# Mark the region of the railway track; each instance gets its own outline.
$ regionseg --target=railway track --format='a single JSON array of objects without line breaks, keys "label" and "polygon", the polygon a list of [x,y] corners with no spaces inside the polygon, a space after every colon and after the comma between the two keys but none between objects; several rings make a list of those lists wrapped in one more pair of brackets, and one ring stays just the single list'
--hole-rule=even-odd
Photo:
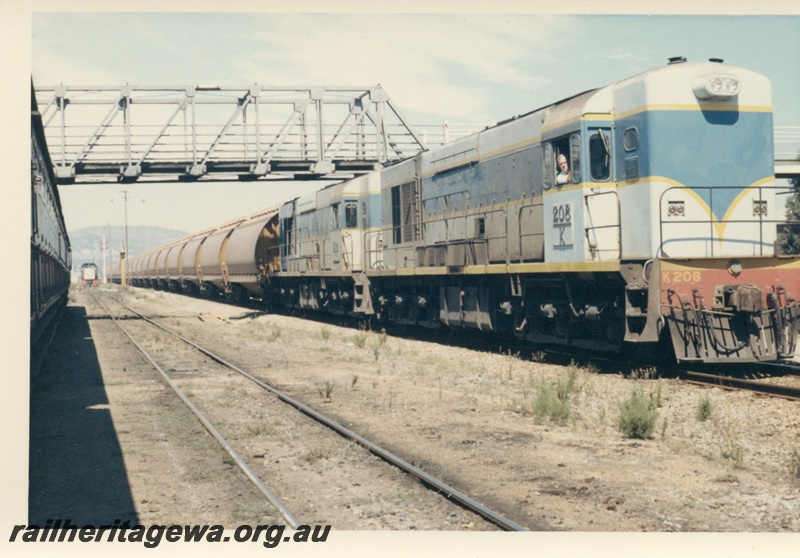
[{"label": "railway track", "polygon": [[415,478],[428,488],[441,494],[449,501],[476,514],[500,529],[511,531],[523,531],[522,527],[476,501],[446,483],[312,408],[262,381],[252,374],[158,322],[140,313],[114,297],[101,297],[91,291],[92,296],[133,344],[158,371],[165,381],[224,449],[232,460],[280,513],[288,524],[293,527],[300,525],[300,521],[284,502],[271,490],[212,422],[180,387],[168,371],[158,364],[153,356],[122,324],[122,319],[116,318],[106,303],[109,299],[125,308],[132,316],[124,318],[127,323],[145,323],[157,328],[213,361],[218,365],[236,373],[300,412],[339,435],[365,448],[371,453]]},{"label": "railway track", "polygon": [[760,365],[776,371],[778,373],[791,376],[796,376],[800,377],[800,364],[796,363],[765,363]]},{"label": "railway track", "polygon": [[[526,358],[544,358],[552,364],[566,365],[572,362],[590,362],[600,371],[608,369],[615,373],[619,372],[620,365],[631,370],[651,366],[657,368],[660,376],[677,377],[689,384],[704,386],[710,385],[727,389],[749,391],[762,395],[800,401],[800,381],[796,386],[786,385],[716,374],[712,374],[680,368],[666,367],[660,364],[643,362],[629,363],[605,356],[589,355],[584,352],[577,353],[557,347],[538,348],[518,339],[488,336],[484,333],[470,330],[429,330],[422,328],[417,330],[391,324],[382,324],[391,335],[411,339],[417,339],[486,352],[495,352],[522,355]],[[800,376],[800,364],[782,363],[759,363],[759,367],[771,370],[773,375],[786,376]],[[346,324],[353,328],[353,319],[340,315],[331,315],[323,313],[302,312],[303,319],[313,319],[321,323]],[[263,311],[263,307],[256,304],[242,304],[221,300],[216,302]],[[296,311],[291,309],[275,308],[274,312],[289,316],[295,315]],[[451,335],[455,331],[459,335]]]},{"label": "railway track", "polygon": [[[666,367],[658,363],[649,363],[645,362],[629,363],[605,356],[590,355],[583,352],[577,353],[557,347],[536,348],[526,342],[511,338],[496,337],[488,336],[484,333],[470,330],[429,330],[422,328],[417,330],[391,324],[383,324],[383,327],[393,335],[409,339],[416,339],[487,352],[495,352],[522,355],[526,358],[543,358],[546,354],[546,360],[553,364],[567,365],[571,362],[590,362],[599,370],[609,369],[614,373],[619,372],[620,365],[631,370],[649,366],[655,367],[661,376],[681,378],[685,383],[702,386],[710,385],[727,389],[748,391],[763,395],[798,401],[800,397],[800,381],[796,386],[779,384],[718,374],[712,374],[680,368]],[[776,376],[800,376],[800,363],[759,363],[759,367],[769,369]],[[301,312],[304,319],[313,319],[322,323],[348,324],[352,327],[353,320],[345,316],[310,312]],[[243,304],[220,300],[214,301],[263,312],[263,307],[256,304]],[[274,312],[289,316],[295,315],[296,311],[291,309],[275,308]]]},{"label": "railway track", "polygon": [[[800,381],[792,384],[778,383],[760,380],[754,380],[688,370],[679,370],[678,375],[683,381],[691,384],[720,387],[725,389],[749,391],[766,396],[777,397],[790,400],[800,401]],[[787,373],[787,369],[784,365],[776,364],[769,366],[777,371]],[[797,376],[797,367],[788,366],[788,375]]]}]

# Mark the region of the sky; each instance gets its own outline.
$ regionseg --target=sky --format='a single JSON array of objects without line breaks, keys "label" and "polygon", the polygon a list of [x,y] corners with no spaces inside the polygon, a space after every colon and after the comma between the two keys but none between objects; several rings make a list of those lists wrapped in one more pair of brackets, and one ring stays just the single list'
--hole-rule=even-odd
[{"label": "sky", "polygon": [[[354,10],[344,13],[163,13],[35,12],[32,16],[32,76],[35,84],[108,85],[175,85],[208,84],[236,86],[257,83],[264,85],[381,85],[410,124],[498,121],[665,64],[670,56],[683,56],[692,61],[716,57],[766,74],[773,82],[775,124],[800,126],[800,73],[795,59],[800,50],[800,15],[602,15],[514,13],[366,13]],[[321,183],[239,184],[129,184],[128,225],[161,226],[194,232],[321,188]],[[93,225],[123,224],[122,185],[61,187],[60,191],[69,230]]]}]

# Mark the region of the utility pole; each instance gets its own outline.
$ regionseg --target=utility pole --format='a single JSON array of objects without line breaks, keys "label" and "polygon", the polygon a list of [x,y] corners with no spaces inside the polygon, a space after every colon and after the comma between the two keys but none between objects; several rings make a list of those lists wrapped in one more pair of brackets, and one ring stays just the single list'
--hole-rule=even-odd
[{"label": "utility pole", "polygon": [[122,243],[120,249],[120,263],[121,285],[124,287],[126,287],[128,283],[127,278],[127,267],[126,252],[126,248]]},{"label": "utility pole", "polygon": [[112,243],[111,230],[110,222],[108,222],[106,227],[107,235],[107,240],[106,245],[108,252],[108,262],[109,266],[113,266],[113,255],[111,247]]},{"label": "utility pole", "polygon": [[101,240],[102,262],[102,280],[103,284],[107,284],[106,265],[106,255],[107,245],[105,233],[101,232]]},{"label": "utility pole", "polygon": [[[124,197],[125,217],[125,243],[124,248],[125,252],[129,251],[128,235],[127,214],[127,190],[123,190]],[[123,284],[127,285],[127,282],[123,282]],[[123,279],[125,276],[123,274]]]}]

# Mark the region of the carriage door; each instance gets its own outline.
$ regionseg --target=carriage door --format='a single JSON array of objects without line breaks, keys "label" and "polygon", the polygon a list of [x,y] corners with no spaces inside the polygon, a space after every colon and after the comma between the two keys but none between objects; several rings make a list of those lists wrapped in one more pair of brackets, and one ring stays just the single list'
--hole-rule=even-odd
[{"label": "carriage door", "polygon": [[588,174],[585,192],[586,224],[586,260],[612,260],[619,259],[621,255],[620,244],[620,206],[616,186],[612,179],[612,129],[608,127],[588,128]]},{"label": "carriage door", "polygon": [[290,266],[289,262],[294,259],[294,255],[296,252],[294,244],[296,235],[295,225],[296,205],[296,199],[286,203],[280,211],[281,220],[280,227],[281,270],[295,271],[294,266]]}]

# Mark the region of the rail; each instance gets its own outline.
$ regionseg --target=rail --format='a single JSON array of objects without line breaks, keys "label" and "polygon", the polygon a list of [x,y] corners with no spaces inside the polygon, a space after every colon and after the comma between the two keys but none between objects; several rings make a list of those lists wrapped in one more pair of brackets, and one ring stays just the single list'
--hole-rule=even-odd
[{"label": "rail", "polygon": [[681,379],[686,382],[701,385],[707,385],[730,389],[751,391],[755,393],[796,401],[800,401],[800,388],[764,382],[713,374],[709,374],[693,371],[682,371],[680,375]]},{"label": "rail", "polygon": [[[143,315],[120,301],[115,301],[147,322],[176,337],[218,363],[236,372],[299,411],[341,435],[357,443],[385,461],[410,474],[437,491],[448,500],[456,502],[506,531],[524,531],[524,528],[483,505],[449,485],[382,447],[374,443],[329,417],[257,378],[250,373],[156,321]],[[296,519],[279,507],[284,516],[290,523]],[[162,375],[171,385],[171,380],[162,371]],[[150,358],[152,364],[161,370]],[[135,341],[131,338],[132,343],[138,347]]]},{"label": "rail", "polygon": [[[114,317],[110,310],[93,291],[92,296],[127,337],[131,342],[159,373],[172,390],[191,411],[222,448],[228,453],[238,467],[280,513],[292,528],[297,528],[301,523],[282,502],[264,483],[258,476],[246,463],[240,455],[213,425],[208,419],[189,399],[186,395],[175,383],[164,370],[153,358],[134,338],[118,319]],[[153,321],[134,311],[129,307],[118,301],[117,302],[147,321],[164,329]]]}]

